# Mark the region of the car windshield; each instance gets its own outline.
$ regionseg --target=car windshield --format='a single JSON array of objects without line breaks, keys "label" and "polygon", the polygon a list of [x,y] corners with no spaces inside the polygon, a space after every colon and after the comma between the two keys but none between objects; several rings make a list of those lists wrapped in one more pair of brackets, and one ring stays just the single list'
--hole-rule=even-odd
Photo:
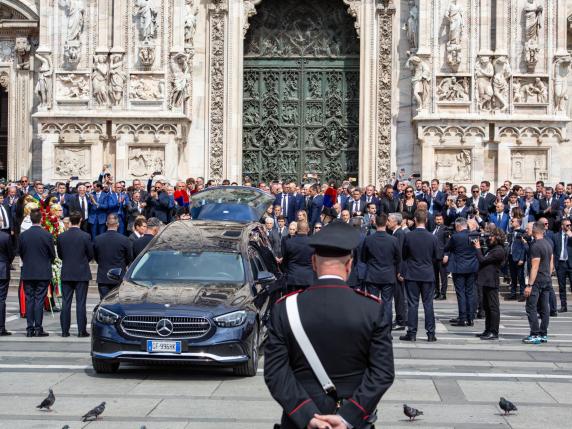
[{"label": "car windshield", "polygon": [[214,282],[235,283],[244,283],[244,270],[241,256],[239,253],[207,251],[203,252],[168,250],[151,250],[143,255],[131,272],[129,280],[137,284],[150,286],[161,283],[200,282],[210,283]]}]

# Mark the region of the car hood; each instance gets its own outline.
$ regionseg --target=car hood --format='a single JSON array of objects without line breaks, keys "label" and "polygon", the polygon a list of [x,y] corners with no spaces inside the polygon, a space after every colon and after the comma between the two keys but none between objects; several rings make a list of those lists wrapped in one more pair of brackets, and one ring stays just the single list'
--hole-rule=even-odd
[{"label": "car hood", "polygon": [[178,306],[207,307],[211,310],[217,307],[223,308],[248,306],[252,299],[251,291],[247,285],[234,283],[224,284],[207,284],[201,283],[191,284],[187,283],[183,285],[178,283],[156,285],[151,287],[139,285],[125,281],[102,301],[102,305],[113,305],[118,304],[122,307],[126,306],[146,304],[154,304],[163,306],[168,305],[173,308]]}]

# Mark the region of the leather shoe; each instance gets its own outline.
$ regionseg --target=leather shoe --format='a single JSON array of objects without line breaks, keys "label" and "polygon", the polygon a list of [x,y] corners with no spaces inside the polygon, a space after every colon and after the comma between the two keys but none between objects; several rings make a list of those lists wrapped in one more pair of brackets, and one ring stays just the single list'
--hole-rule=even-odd
[{"label": "leather shoe", "polygon": [[493,333],[489,333],[486,335],[484,335],[479,338],[482,340],[498,340],[498,335],[497,335]]},{"label": "leather shoe", "polygon": [[49,336],[49,333],[44,331],[45,330],[36,330],[34,334],[35,337],[45,337]]},{"label": "leather shoe", "polygon": [[558,316],[558,312],[556,311],[551,311],[550,313],[550,317],[556,317]]},{"label": "leather shoe", "polygon": [[558,310],[559,313],[563,313],[567,312],[567,308],[565,307],[563,307]]},{"label": "leather shoe", "polygon": [[445,300],[447,299],[446,296],[447,295],[441,295],[436,299],[439,300]]},{"label": "leather shoe", "polygon": [[476,337],[481,337],[489,335],[489,332],[485,331],[483,331],[483,332],[479,334],[475,334]]},{"label": "leather shoe", "polygon": [[453,326],[459,327],[472,326],[468,324],[470,323],[469,322],[461,320],[457,320],[456,322],[451,322],[452,327]]},{"label": "leather shoe", "polygon": [[4,329],[0,331],[0,336],[9,336],[13,334],[5,329]]},{"label": "leather shoe", "polygon": [[470,326],[470,327],[474,326],[474,321],[472,320],[470,320],[466,322],[466,326]]},{"label": "leather shoe", "polygon": [[483,319],[484,317],[484,313],[480,312],[479,314],[478,312],[476,318],[479,319]]},{"label": "leather shoe", "polygon": [[71,335],[67,332],[63,333],[62,332],[61,337],[68,337]]},{"label": "leather shoe", "polygon": [[458,318],[453,318],[455,319],[451,319],[448,321],[452,324],[459,323],[460,321],[460,319]]},{"label": "leather shoe", "polygon": [[413,335],[407,334],[402,336],[401,336],[398,338],[402,341],[416,342],[416,337]]},{"label": "leather shoe", "polygon": [[437,340],[434,334],[428,334],[427,339],[428,342],[436,342]]},{"label": "leather shoe", "polygon": [[28,330],[26,334],[26,337],[34,337],[34,331],[32,330]]},{"label": "leather shoe", "polygon": [[82,332],[78,334],[78,337],[81,338],[86,337],[90,337],[90,334],[87,332]]}]

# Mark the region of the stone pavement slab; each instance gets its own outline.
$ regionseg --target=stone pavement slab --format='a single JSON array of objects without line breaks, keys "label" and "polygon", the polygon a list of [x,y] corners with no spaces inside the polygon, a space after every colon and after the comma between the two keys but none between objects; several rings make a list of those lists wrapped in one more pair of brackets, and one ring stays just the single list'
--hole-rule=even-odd
[{"label": "stone pavement slab", "polygon": [[[539,382],[539,385],[553,398],[560,404],[568,404],[572,405],[572,382],[564,382],[560,383],[552,382]],[[572,426],[572,422],[570,422],[570,426]]]},{"label": "stone pavement slab", "polygon": [[556,401],[542,389],[538,383],[534,382],[481,381],[477,380],[459,380],[458,383],[468,401],[483,402],[489,401],[492,402],[497,402],[501,396],[515,403],[522,402],[549,403],[556,403]]}]

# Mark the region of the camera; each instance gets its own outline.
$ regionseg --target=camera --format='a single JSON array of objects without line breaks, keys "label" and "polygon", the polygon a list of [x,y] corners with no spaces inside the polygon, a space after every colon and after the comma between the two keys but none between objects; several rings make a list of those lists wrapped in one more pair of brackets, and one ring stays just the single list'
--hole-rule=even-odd
[{"label": "camera", "polygon": [[487,242],[491,235],[490,233],[486,232],[477,231],[473,231],[469,233],[469,241],[471,245],[474,240],[479,240],[481,247],[486,247]]}]

